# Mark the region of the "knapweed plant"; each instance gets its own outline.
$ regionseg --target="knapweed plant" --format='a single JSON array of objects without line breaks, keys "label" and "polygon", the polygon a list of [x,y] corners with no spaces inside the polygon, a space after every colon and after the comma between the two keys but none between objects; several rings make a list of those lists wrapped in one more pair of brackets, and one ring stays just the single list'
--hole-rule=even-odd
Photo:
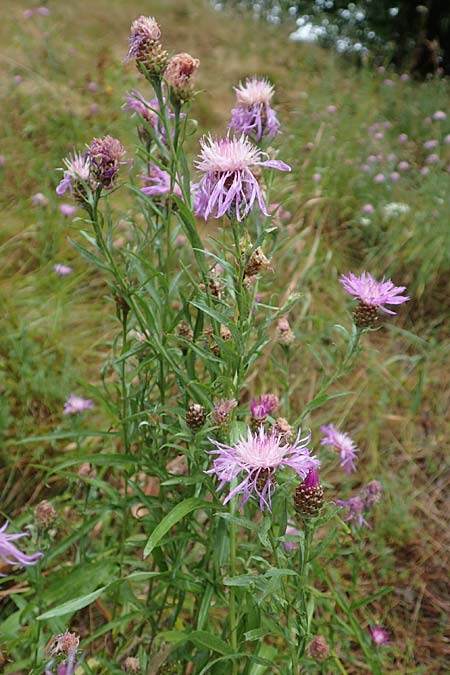
[{"label": "knapweed plant", "polygon": [[[50,503],[41,504],[27,555],[10,542],[24,535],[0,531],[0,555],[7,564],[26,566],[34,599],[24,615],[19,594],[12,622],[27,629],[29,652],[19,658],[34,673],[149,673],[231,674],[347,672],[339,645],[359,644],[361,671],[381,674],[379,648],[390,636],[369,614],[368,605],[388,589],[367,598],[350,597],[337,586],[332,568],[336,558],[355,548],[355,566],[363,555],[358,543],[383,490],[376,477],[358,492],[339,496],[319,480],[321,461],[332,461],[323,446],[337,452],[344,472],[356,472],[364,457],[346,431],[336,427],[327,415],[327,401],[340,393],[335,386],[353,367],[365,332],[379,328],[382,315],[409,299],[390,281],[377,281],[367,272],[341,276],[342,289],[357,299],[349,329],[339,326],[346,344],[331,373],[326,368],[303,409],[293,409],[289,386],[289,364],[296,337],[288,321],[298,299],[294,294],[281,306],[266,292],[277,269],[277,243],[285,237],[278,195],[291,170],[275,147],[282,128],[272,104],[274,88],[265,78],[253,77],[236,87],[236,105],[230,114],[229,128],[219,137],[200,135],[190,112],[199,60],[184,52],[171,57],[162,44],[160,27],[154,18],[141,16],[132,23],[127,60],[136,62],[141,84],[126,95],[124,109],[137,124],[136,153],[108,134],[67,156],[57,194],[71,197],[82,213],[74,222],[73,244],[108,287],[119,325],[103,368],[100,387],[72,393],[65,405],[64,428],[75,445],[62,462],[48,470],[70,480],[82,515],[74,520],[69,508],[66,525],[52,530],[57,515]],[[261,361],[269,342],[275,342],[283,380],[277,392],[265,390]],[[313,437],[308,427],[309,414],[321,408],[323,437]],[[101,408],[109,422],[101,430],[89,428],[88,421]],[[198,143],[197,159],[185,151]]]}]

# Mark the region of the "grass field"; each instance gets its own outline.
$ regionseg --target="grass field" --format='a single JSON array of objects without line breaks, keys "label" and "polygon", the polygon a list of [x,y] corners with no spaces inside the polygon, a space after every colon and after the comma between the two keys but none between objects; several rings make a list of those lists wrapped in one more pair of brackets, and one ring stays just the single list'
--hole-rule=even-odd
[{"label": "grass field", "polygon": [[[435,111],[449,111],[449,81],[414,83],[389,72],[355,69],[315,46],[290,43],[286,29],[253,22],[250,17],[215,11],[200,0],[133,0],[49,1],[50,15],[23,19],[23,6],[4,1],[0,29],[2,82],[0,196],[2,204],[0,291],[1,314],[0,355],[1,515],[22,529],[33,520],[33,507],[42,499],[51,499],[61,518],[64,537],[71,531],[73,491],[77,489],[70,466],[52,474],[49,470],[78,448],[72,441],[51,439],[20,443],[24,439],[76,431],[80,422],[63,417],[63,403],[71,392],[95,398],[117,326],[115,305],[105,279],[82,258],[67,239],[79,237],[76,224],[62,214],[55,191],[62,159],[75,146],[80,148],[93,137],[109,133],[118,137],[131,152],[137,141],[133,121],[121,108],[125,93],[137,84],[135,66],[123,62],[130,22],[141,13],[158,17],[169,50],[190,52],[201,60],[192,112],[200,128],[188,141],[190,154],[197,153],[200,131],[224,132],[234,100],[232,86],[250,74],[266,75],[276,87],[276,104],[283,128],[278,155],[294,168],[286,180],[276,179],[276,198],[291,215],[280,238],[275,241],[273,271],[264,278],[263,301],[301,296],[289,319],[296,336],[288,380],[280,378],[280,351],[273,338],[265,349],[261,365],[249,374],[245,396],[274,389],[281,397],[289,388],[292,408],[301,410],[309,401],[323,370],[328,368],[341,339],[333,324],[350,322],[338,276],[351,270],[391,277],[396,285],[406,285],[411,299],[381,330],[367,334],[355,368],[338,386],[349,393],[327,403],[326,416],[347,428],[362,451],[357,473],[348,480],[335,468],[325,468],[322,481],[337,494],[343,485],[346,494],[375,477],[382,482],[385,495],[369,530],[361,538],[362,571],[355,581],[351,562],[344,557],[335,565],[335,583],[345,588],[357,585],[359,594],[369,596],[385,585],[393,590],[371,604],[371,618],[388,627],[394,637],[382,656],[383,674],[438,675],[448,672],[449,647],[447,619],[450,609],[448,588],[449,426],[448,330],[450,251],[450,117],[434,120]],[[0,637],[6,673],[31,673],[30,634],[24,628],[16,634],[17,611],[25,611],[29,594],[19,579],[0,585]],[[120,192],[115,205],[119,219],[116,248],[127,246],[129,199]],[[368,672],[360,659],[357,645],[348,640],[339,656],[349,674]],[[97,431],[110,429],[114,422],[106,404],[98,399],[88,422]],[[86,635],[110,616],[100,601],[93,614],[73,626]],[[103,449],[100,436],[84,440],[77,450],[90,455]],[[325,413],[312,410],[306,421],[316,435]],[[108,647],[108,633],[86,647],[90,656]],[[62,278],[52,270],[55,263],[71,265],[75,272]],[[48,205],[33,205],[30,197],[39,192],[47,198]],[[90,673],[111,672],[92,661]],[[121,449],[108,439],[108,452]]]}]

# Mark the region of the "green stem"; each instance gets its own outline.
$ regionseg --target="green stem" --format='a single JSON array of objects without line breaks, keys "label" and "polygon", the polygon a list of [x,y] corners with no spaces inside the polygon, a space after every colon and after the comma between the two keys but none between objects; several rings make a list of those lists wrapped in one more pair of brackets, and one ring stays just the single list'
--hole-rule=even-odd
[{"label": "green stem", "polygon": [[300,658],[304,655],[307,641],[307,637],[310,631],[310,622],[308,616],[308,600],[309,596],[308,587],[308,577],[310,553],[312,541],[314,533],[314,526],[309,520],[305,519],[304,523],[305,533],[303,548],[299,545],[299,566],[298,570],[299,582],[300,628],[299,634],[298,653]]},{"label": "green stem", "polygon": [[[230,614],[230,642],[234,653],[237,653],[237,627],[236,604],[235,588],[231,585],[230,590],[229,608]],[[234,522],[230,522],[229,538],[230,556],[230,576],[233,577],[236,575],[236,527]],[[232,667],[232,671],[233,675],[238,673],[238,662],[233,658]],[[231,515],[234,515],[233,499],[230,502],[230,511]]]}]

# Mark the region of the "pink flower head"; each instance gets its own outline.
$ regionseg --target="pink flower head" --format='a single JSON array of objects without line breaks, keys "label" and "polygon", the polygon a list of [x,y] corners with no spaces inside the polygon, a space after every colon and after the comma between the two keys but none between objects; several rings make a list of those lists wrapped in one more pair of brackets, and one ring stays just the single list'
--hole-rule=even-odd
[{"label": "pink flower head", "polygon": [[375,175],[374,180],[375,183],[380,184],[384,183],[386,179],[384,174],[380,173],[379,173]]},{"label": "pink flower head", "polygon": [[447,116],[445,112],[440,110],[437,110],[433,115],[433,119],[437,121],[441,121],[446,119]]},{"label": "pink flower head", "polygon": [[397,172],[395,171],[390,174],[390,178],[392,182],[398,182],[399,178],[400,180],[400,174]]},{"label": "pink flower head", "polygon": [[286,210],[278,203],[273,203],[268,206],[268,210],[271,215],[275,218],[286,221],[290,220],[291,216],[291,212]]},{"label": "pink flower head", "polygon": [[316,173],[313,174],[312,179],[315,184],[317,184],[321,182],[322,178],[321,174],[316,172]]},{"label": "pink flower head", "polygon": [[325,425],[320,428],[324,436],[321,441],[321,445],[331,446],[332,447],[339,451],[341,460],[340,466],[344,468],[346,473],[348,474],[355,470],[355,465],[354,463],[357,458],[357,454],[359,450],[348,434],[344,432],[341,432],[335,428],[333,424],[327,426]]},{"label": "pink flower head", "polygon": [[92,400],[82,398],[82,397],[74,395],[70,395],[64,405],[64,410],[63,412],[65,415],[70,414],[78,414],[86,410],[93,409],[94,407]]},{"label": "pink flower head", "polygon": [[430,173],[430,171],[429,167],[425,166],[423,166],[422,168],[421,166],[420,173],[422,175],[426,175]]},{"label": "pink flower head", "polygon": [[43,16],[48,16],[50,15],[50,11],[47,7],[41,6],[35,10],[36,15],[37,14]]},{"label": "pink flower head", "polygon": [[161,35],[161,31],[159,25],[153,17],[147,17],[142,15],[132,22],[129,39],[129,48],[125,59],[133,58],[138,56],[143,46],[147,43],[159,42]]},{"label": "pink flower head", "polygon": [[98,90],[99,88],[97,83],[93,81],[92,81],[88,83],[87,88],[90,92],[94,93],[98,92]]},{"label": "pink flower head", "polygon": [[402,171],[407,170],[411,167],[407,161],[400,161],[398,165],[398,169]]},{"label": "pink flower head", "polygon": [[368,272],[363,272],[359,277],[350,272],[348,276],[341,275],[340,282],[347,293],[357,298],[364,303],[370,306],[377,307],[382,311],[389,314],[394,314],[396,313],[383,306],[386,304],[401,304],[409,300],[408,296],[399,295],[404,291],[406,287],[395,287],[391,280],[377,282]]},{"label": "pink flower head", "polygon": [[63,264],[57,263],[53,266],[54,271],[60,276],[65,276],[70,274],[74,271],[73,270],[72,268]]},{"label": "pink flower head", "polygon": [[432,139],[428,140],[423,143],[423,147],[426,149],[433,149],[437,147],[438,145],[438,141],[435,139]]},{"label": "pink flower head", "polygon": [[398,137],[398,141],[403,144],[407,142],[408,140],[408,135],[405,133],[401,133]]},{"label": "pink flower head", "polygon": [[140,177],[147,185],[141,188],[141,192],[149,196],[162,196],[170,193],[172,188],[173,194],[181,198],[182,194],[179,186],[175,181],[171,189],[171,178],[169,173],[161,169],[155,164],[151,164],[149,168],[149,175],[141,175]]},{"label": "pink flower head", "polygon": [[259,507],[262,511],[266,508],[271,509],[271,495],[274,488],[274,483],[273,479],[277,469],[288,467],[292,468],[302,479],[306,478],[310,470],[320,464],[319,460],[311,454],[307,446],[311,438],[310,434],[302,439],[300,430],[294,443],[290,444],[282,437],[272,431],[269,435],[262,426],[254,435],[249,428],[247,438],[241,436],[235,446],[230,446],[211,439],[209,440],[218,448],[207,453],[217,455],[213,463],[213,468],[206,472],[217,476],[220,482],[217,491],[221,490],[227,483],[232,483],[241,473],[245,474],[243,480],[230,490],[224,501],[224,505],[237,494],[242,494],[241,506],[243,506],[253,494],[259,499]]},{"label": "pink flower head", "polygon": [[206,220],[210,217],[219,218],[226,214],[231,217],[236,217],[238,221],[242,221],[252,209],[256,200],[264,215],[269,216],[258,180],[250,168],[262,166],[273,168],[283,171],[291,171],[290,167],[282,161],[268,159],[268,155],[255,147],[245,135],[238,137],[234,136],[213,140],[209,135],[200,140],[201,148],[200,159],[196,161],[197,168],[204,174],[199,183],[195,185],[195,213]]},{"label": "pink flower head", "polygon": [[389,87],[393,86],[394,85],[394,81],[392,79],[388,78],[384,80],[384,84]]},{"label": "pink flower head", "polygon": [[237,103],[236,107],[232,111],[232,116],[229,127],[235,131],[253,136],[257,143],[265,136],[270,139],[274,137],[279,131],[280,125],[275,112],[269,105],[274,93],[273,85],[267,80],[255,78],[246,78],[245,85],[241,83],[235,88]]},{"label": "pink flower head", "polygon": [[327,112],[332,114],[336,112],[337,110],[337,106],[332,104],[327,106]]},{"label": "pink flower head", "polygon": [[427,164],[432,164],[439,163],[440,159],[439,155],[435,153],[433,153],[428,156],[427,156],[426,160]]},{"label": "pink flower head", "polygon": [[355,522],[358,527],[360,527],[364,524],[368,527],[370,527],[368,523],[364,517],[365,508],[363,500],[358,495],[347,500],[342,500],[338,499],[334,500],[336,504],[344,508],[348,509],[348,513],[346,518],[343,520],[346,522]]},{"label": "pink flower head", "polygon": [[268,415],[270,415],[278,409],[279,405],[279,400],[277,396],[272,394],[267,395],[263,395],[258,397],[258,399],[252,399],[250,406],[251,414],[253,419],[264,419]]},{"label": "pink flower head", "polygon": [[384,137],[384,133],[382,132],[376,132],[374,135],[374,139],[377,140],[382,140]]},{"label": "pink flower head", "polygon": [[101,138],[94,138],[87,151],[93,175],[100,185],[107,189],[112,189],[114,186],[114,180],[118,173],[120,165],[124,164],[123,157],[125,154],[125,149],[119,140],[108,135]]},{"label": "pink flower head", "polygon": [[389,631],[381,625],[375,625],[373,626],[369,626],[369,630],[372,640],[377,646],[389,643],[391,639]]},{"label": "pink flower head", "polygon": [[371,510],[375,504],[379,502],[381,498],[383,489],[381,482],[377,480],[374,480],[369,482],[366,486],[361,489],[360,494],[364,504],[366,510]]},{"label": "pink flower head", "polygon": [[33,206],[42,206],[44,207],[48,205],[48,198],[42,193],[38,192],[31,196],[31,202]]},{"label": "pink flower head", "polygon": [[26,532],[6,535],[6,530],[8,526],[8,522],[6,522],[0,529],[0,558],[5,564],[12,565],[27,566],[36,564],[39,559],[43,556],[43,553],[37,552],[29,556],[25,554],[12,543],[12,542],[29,535]]},{"label": "pink flower head", "polygon": [[410,80],[410,77],[408,73],[402,73],[400,77],[400,80],[404,82],[406,82]]},{"label": "pink flower head", "polygon": [[72,195],[75,183],[88,183],[90,177],[91,167],[90,159],[87,153],[82,154],[75,152],[63,160],[66,168],[60,169],[63,173],[63,177],[56,189],[56,193],[61,197],[68,189]]},{"label": "pink flower head", "polygon": [[62,203],[59,208],[63,216],[68,218],[69,217],[73,216],[76,212],[76,207],[70,204],[64,203]]},{"label": "pink flower head", "polygon": [[132,89],[126,96],[125,101],[122,108],[133,113],[137,113],[156,128],[158,123],[158,113],[159,105],[157,99],[155,98],[150,101],[146,100],[140,92],[136,89]]},{"label": "pink flower head", "polygon": [[373,205],[368,203],[369,204],[364,204],[361,209],[362,213],[365,214],[372,214],[375,210],[374,206]]},{"label": "pink flower head", "polygon": [[449,134],[444,137],[444,143],[448,145],[449,143],[450,145],[450,134]]}]

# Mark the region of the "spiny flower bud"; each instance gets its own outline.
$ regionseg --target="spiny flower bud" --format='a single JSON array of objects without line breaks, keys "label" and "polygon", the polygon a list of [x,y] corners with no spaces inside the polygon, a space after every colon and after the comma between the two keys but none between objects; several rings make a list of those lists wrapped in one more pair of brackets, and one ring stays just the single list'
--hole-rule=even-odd
[{"label": "spiny flower bud", "polygon": [[257,274],[262,270],[270,267],[270,262],[264,254],[261,247],[257,247],[252,253],[246,265],[244,272],[244,277],[249,277],[253,276]]},{"label": "spiny flower bud", "polygon": [[187,53],[180,53],[173,56],[169,61],[164,74],[164,78],[173,90],[173,94],[178,101],[187,101],[192,97],[193,89],[193,82],[195,74],[201,62]]},{"label": "spiny flower bud", "polygon": [[140,16],[132,23],[130,32],[129,43],[129,47],[126,59],[135,58],[138,67],[143,66],[151,74],[160,78],[166,67],[168,60],[168,55],[167,51],[163,49],[160,42],[161,32],[159,25],[153,17]]},{"label": "spiny flower bud", "polygon": [[295,335],[291,329],[288,319],[283,317],[277,321],[276,328],[276,338],[278,342],[284,346],[290,346],[295,339]]},{"label": "spiny flower bud", "polygon": [[316,469],[311,469],[306,478],[296,489],[294,500],[294,505],[295,509],[300,516],[307,517],[314,517],[318,515],[324,503],[324,496],[323,489],[319,481],[318,473]]},{"label": "spiny flower bud", "polygon": [[204,407],[200,404],[191,404],[187,409],[185,418],[187,424],[191,429],[195,431],[201,428],[204,424],[206,420],[206,411]]},{"label": "spiny flower bud", "polygon": [[212,413],[212,420],[215,425],[220,426],[225,426],[228,424],[231,412],[237,406],[237,402],[234,398],[230,400],[222,400],[217,403],[214,407]]},{"label": "spiny flower bud", "polygon": [[330,650],[326,640],[323,636],[315,636],[308,646],[308,652],[310,657],[316,661],[321,662],[325,661],[328,658]]},{"label": "spiny flower bud", "polygon": [[284,437],[288,441],[292,440],[293,436],[293,428],[285,418],[281,417],[277,418],[273,427],[273,430],[282,437]]},{"label": "spiny flower bud", "polygon": [[378,324],[379,318],[379,314],[378,310],[376,306],[370,305],[362,301],[359,301],[358,305],[354,308],[352,314],[354,323],[357,328],[375,328]]},{"label": "spiny flower bud", "polygon": [[127,657],[124,662],[123,665],[123,670],[126,672],[135,674],[140,672],[141,668],[140,667],[139,661],[137,658],[133,657]]},{"label": "spiny flower bud", "polygon": [[108,135],[101,138],[94,138],[88,147],[87,154],[90,160],[92,177],[105,189],[114,189],[114,180],[118,173],[120,166],[124,164],[123,158],[125,154],[125,148],[119,140]]},{"label": "spiny flower bud", "polygon": [[34,509],[35,520],[37,525],[42,527],[47,528],[55,521],[57,515],[55,510],[52,504],[47,500],[42,500]]},{"label": "spiny flower bud", "polygon": [[193,337],[193,332],[190,326],[186,321],[181,321],[177,328],[177,332],[178,336],[183,338],[188,341],[192,341]]},{"label": "spiny flower bud", "polygon": [[45,650],[47,656],[55,656],[62,655],[69,656],[76,653],[80,639],[75,633],[66,632],[53,636]]}]

